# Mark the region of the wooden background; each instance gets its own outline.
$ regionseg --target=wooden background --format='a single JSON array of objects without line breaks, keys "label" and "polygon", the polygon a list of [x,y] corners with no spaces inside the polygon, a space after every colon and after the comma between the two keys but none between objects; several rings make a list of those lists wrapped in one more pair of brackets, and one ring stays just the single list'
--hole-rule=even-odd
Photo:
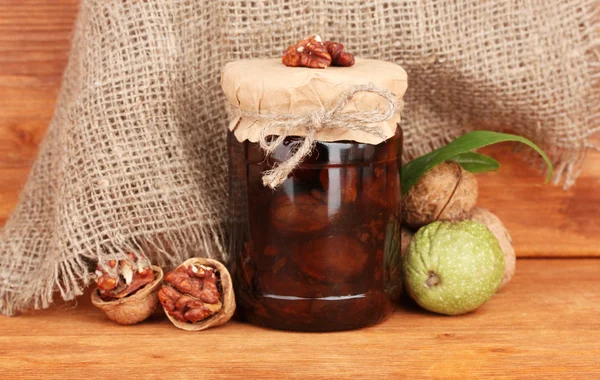
[{"label": "wooden background", "polygon": [[[0,5],[0,225],[3,225],[15,206],[51,117],[69,51],[69,40],[79,1],[75,0],[1,0]],[[480,191],[480,206],[489,208],[504,221],[512,235],[519,256],[600,256],[600,226],[596,214],[600,208],[600,153],[590,153],[577,185],[565,192],[560,187],[540,186],[542,176],[511,153],[509,145],[486,150],[502,163],[501,172],[479,175]]]}]

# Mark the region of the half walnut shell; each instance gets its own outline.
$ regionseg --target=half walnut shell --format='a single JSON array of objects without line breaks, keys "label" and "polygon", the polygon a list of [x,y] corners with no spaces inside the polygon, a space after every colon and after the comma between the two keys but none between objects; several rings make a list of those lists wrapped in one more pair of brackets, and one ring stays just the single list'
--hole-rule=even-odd
[{"label": "half walnut shell", "polygon": [[159,302],[157,293],[163,280],[163,272],[161,268],[157,266],[152,266],[155,276],[154,281],[146,285],[135,293],[126,297],[109,301],[102,300],[96,288],[93,292],[91,298],[93,305],[104,311],[108,318],[120,324],[127,325],[138,323],[148,318],[155,310]]},{"label": "half walnut shell", "polygon": [[236,307],[233,286],[230,274],[224,265],[218,261],[206,258],[192,258],[185,261],[173,271],[165,275],[165,282],[159,292],[159,299],[167,316],[176,327],[188,331],[198,331],[221,325],[230,320],[234,313]]}]

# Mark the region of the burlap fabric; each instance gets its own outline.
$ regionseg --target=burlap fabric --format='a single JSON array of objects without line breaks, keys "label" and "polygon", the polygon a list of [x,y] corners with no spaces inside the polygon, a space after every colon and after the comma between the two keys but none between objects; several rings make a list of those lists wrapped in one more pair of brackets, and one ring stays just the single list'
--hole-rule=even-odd
[{"label": "burlap fabric", "polygon": [[6,224],[0,243],[0,311],[8,315],[27,308],[47,308],[56,289],[67,300],[79,295],[89,281],[88,264],[96,260],[117,257],[130,249],[142,249],[158,265],[172,266],[193,255],[206,255],[225,260],[222,243],[226,213],[226,113],[218,73],[226,62],[239,58],[278,57],[288,44],[315,33],[340,42],[359,57],[388,60],[401,64],[410,75],[403,123],[406,158],[416,156],[438,147],[477,123],[484,122],[492,129],[508,128],[546,147],[557,166],[556,179],[568,185],[576,178],[590,135],[600,127],[598,25],[593,23],[595,0],[482,1],[476,0],[442,1],[328,0],[281,1],[83,0],[74,33],[72,50],[54,117],[14,216]]}]

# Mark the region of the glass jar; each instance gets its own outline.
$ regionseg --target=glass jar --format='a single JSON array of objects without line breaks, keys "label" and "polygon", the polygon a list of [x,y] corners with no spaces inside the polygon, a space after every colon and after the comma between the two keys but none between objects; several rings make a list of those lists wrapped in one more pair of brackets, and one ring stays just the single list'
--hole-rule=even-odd
[{"label": "glass jar", "polygon": [[271,328],[306,331],[328,331],[352,329],[374,324],[386,318],[392,311],[392,304],[385,290],[384,255],[386,250],[399,250],[399,241],[389,235],[398,233],[400,212],[400,186],[398,166],[402,147],[402,134],[399,126],[395,136],[377,145],[348,141],[318,142],[312,153],[292,173],[285,182],[274,190],[262,185],[263,172],[289,157],[301,142],[301,138],[289,137],[267,158],[258,143],[238,142],[230,131],[228,142],[230,161],[230,249],[238,309],[242,317],[253,323]]}]

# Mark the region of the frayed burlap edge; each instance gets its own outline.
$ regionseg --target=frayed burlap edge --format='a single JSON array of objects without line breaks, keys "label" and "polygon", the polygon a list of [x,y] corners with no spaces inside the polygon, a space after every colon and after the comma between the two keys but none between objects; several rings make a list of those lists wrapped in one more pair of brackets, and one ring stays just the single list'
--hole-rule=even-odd
[{"label": "frayed burlap edge", "polygon": [[[202,226],[192,226],[176,230],[153,233],[154,239],[143,236],[135,237],[117,247],[113,247],[100,250],[101,254],[80,255],[67,260],[60,261],[48,272],[46,277],[35,282],[35,296],[31,298],[20,298],[18,293],[4,293],[4,297],[0,301],[0,310],[4,315],[11,316],[32,309],[36,310],[48,308],[53,302],[54,293],[58,293],[64,301],[70,301],[83,294],[85,288],[89,286],[91,281],[96,262],[109,259],[122,260],[127,259],[127,254],[131,252],[144,252],[143,256],[151,258],[154,263],[163,268],[174,268],[189,257],[200,256],[226,262],[223,258],[226,257],[223,245],[220,237],[224,236],[224,226],[206,224]],[[195,255],[189,255],[190,251],[199,252]]]}]

